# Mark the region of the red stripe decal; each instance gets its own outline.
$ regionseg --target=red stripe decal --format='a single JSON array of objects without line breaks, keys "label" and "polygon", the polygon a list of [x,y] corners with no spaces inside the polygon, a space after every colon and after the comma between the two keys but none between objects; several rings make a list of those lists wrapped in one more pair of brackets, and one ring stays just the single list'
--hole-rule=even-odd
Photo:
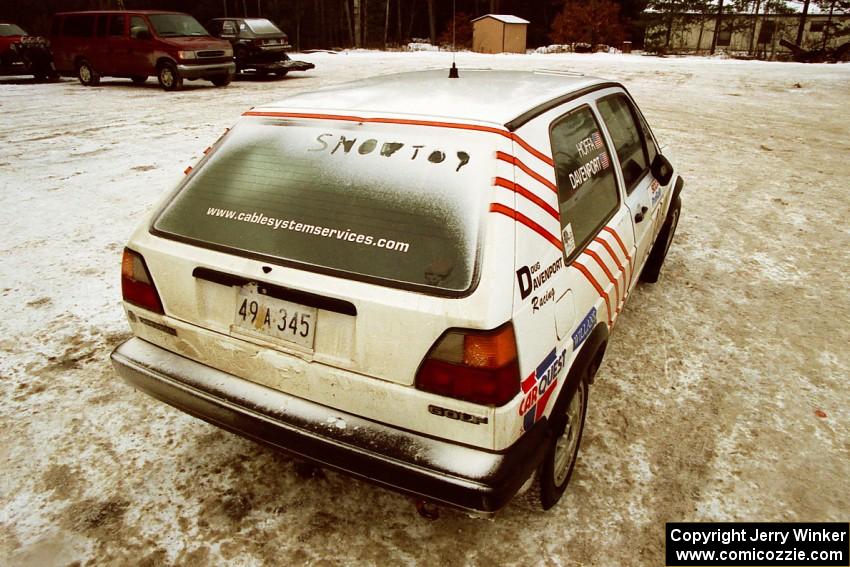
[{"label": "red stripe decal", "polygon": [[492,133],[500,135],[513,141],[528,152],[550,166],[554,166],[553,160],[530,145],[516,134],[500,128],[478,125],[436,121],[429,121],[395,118],[369,117],[361,117],[350,115],[338,115],[326,114],[268,111],[257,111],[250,110],[242,114],[248,116],[280,118],[291,118],[333,120],[367,123],[398,124],[437,127],[478,131]]},{"label": "red stripe decal", "polygon": [[630,276],[624,268],[608,242],[596,236],[593,240],[604,247],[611,257],[624,277],[624,282],[625,288],[624,299],[628,296],[628,292],[630,281]]},{"label": "red stripe decal", "polygon": [[619,235],[615,230],[608,226],[604,226],[603,230],[613,235],[618,244],[620,248],[623,252],[627,260],[629,267],[629,275],[627,287],[627,290],[631,288],[634,270],[634,265],[631,257],[626,248]]},{"label": "red stripe decal", "polygon": [[631,258],[618,234],[615,230],[608,226],[604,226],[603,230],[613,235],[618,244],[629,262],[631,262]]},{"label": "red stripe decal", "polygon": [[545,163],[550,166],[554,167],[554,163],[552,159],[534,148],[517,135],[512,133],[508,136],[529,153]]},{"label": "red stripe decal", "polygon": [[610,282],[614,285],[616,294],[616,312],[620,311],[619,307],[621,294],[620,296],[619,286],[617,281],[597,253],[587,248],[583,251],[585,253],[593,258],[607,276]]},{"label": "red stripe decal", "polygon": [[588,268],[576,260],[571,264],[580,271],[596,290],[599,295],[605,299],[606,304],[608,311],[608,318],[609,326],[612,326],[610,301],[608,295],[598,283]]},{"label": "red stripe decal", "polygon": [[513,191],[529,200],[545,211],[556,220],[560,220],[559,213],[555,209],[541,198],[520,185],[500,177],[496,177],[493,182],[495,186],[502,187]]},{"label": "red stripe decal", "polygon": [[496,155],[497,159],[510,163],[520,168],[524,172],[557,194],[557,188],[554,183],[553,183],[538,173],[534,171],[516,157],[497,150]]},{"label": "red stripe decal", "polygon": [[555,246],[558,250],[562,250],[562,246],[560,240],[534,221],[521,213],[499,203],[491,203],[490,207],[490,211],[502,214],[511,218],[523,224],[536,232]]}]

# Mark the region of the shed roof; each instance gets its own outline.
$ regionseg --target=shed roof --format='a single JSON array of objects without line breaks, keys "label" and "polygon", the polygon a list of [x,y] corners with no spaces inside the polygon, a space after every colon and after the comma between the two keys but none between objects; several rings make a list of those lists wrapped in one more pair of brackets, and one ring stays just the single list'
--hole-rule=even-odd
[{"label": "shed roof", "polygon": [[605,82],[598,78],[555,71],[503,71],[460,69],[460,79],[449,79],[446,67],[442,69],[386,75],[336,86],[309,93],[300,94],[254,110],[293,110],[298,112],[359,113],[382,116],[397,115],[436,118],[448,118],[505,125],[524,114],[577,91]]},{"label": "shed roof", "polygon": [[513,24],[529,24],[530,22],[524,19],[511,15],[488,14],[479,17],[472,20],[474,22],[481,20],[485,18],[491,18],[495,19],[504,23]]}]

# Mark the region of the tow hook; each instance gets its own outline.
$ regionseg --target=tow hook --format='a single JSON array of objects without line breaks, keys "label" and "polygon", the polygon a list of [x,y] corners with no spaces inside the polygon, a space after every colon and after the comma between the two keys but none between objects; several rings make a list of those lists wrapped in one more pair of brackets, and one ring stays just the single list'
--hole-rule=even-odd
[{"label": "tow hook", "polygon": [[435,505],[423,499],[414,499],[416,510],[421,517],[433,521],[439,519],[439,508]]}]

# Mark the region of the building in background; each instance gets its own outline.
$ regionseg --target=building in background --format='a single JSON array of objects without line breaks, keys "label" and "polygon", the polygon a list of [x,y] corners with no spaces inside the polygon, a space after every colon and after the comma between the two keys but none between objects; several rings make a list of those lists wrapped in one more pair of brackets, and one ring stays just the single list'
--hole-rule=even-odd
[{"label": "building in background", "polygon": [[483,53],[500,53],[504,52],[515,53],[525,53],[526,49],[527,26],[531,22],[515,16],[509,15],[488,14],[473,20],[473,51]]},{"label": "building in background", "polygon": [[[800,20],[800,14],[767,14],[725,13],[722,18],[720,29],[717,35],[715,51],[738,55],[746,55],[766,59],[787,58],[791,51],[780,43],[783,39],[795,44]],[[692,13],[680,13],[671,15],[660,15],[647,27],[644,41],[645,49],[675,53],[705,54],[710,52],[715,32],[716,14]],[[850,14],[807,14],[801,47],[808,50],[833,49],[848,41],[848,36],[837,31],[850,28]]]}]

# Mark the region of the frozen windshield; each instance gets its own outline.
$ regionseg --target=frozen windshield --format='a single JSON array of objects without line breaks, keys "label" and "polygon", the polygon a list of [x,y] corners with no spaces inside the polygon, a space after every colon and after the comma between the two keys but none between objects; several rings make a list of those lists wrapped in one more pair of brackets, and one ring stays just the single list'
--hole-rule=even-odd
[{"label": "frozen windshield", "polygon": [[244,21],[253,33],[258,34],[282,34],[282,31],[270,21],[266,19],[249,19]]},{"label": "frozen windshield", "polygon": [[23,36],[27,35],[25,31],[17,25],[13,24],[4,23],[0,23],[0,37],[19,36]]},{"label": "frozen windshield", "polygon": [[157,35],[161,37],[190,36],[208,36],[207,31],[191,16],[183,14],[158,14],[149,16],[150,21],[156,31]]},{"label": "frozen windshield", "polygon": [[378,279],[399,287],[430,288],[441,294],[465,292],[473,285],[482,215],[486,214],[493,170],[492,147],[487,133],[429,127],[310,120],[304,121],[252,118],[243,120],[197,170],[156,220],[153,229],[179,238],[264,259],[294,262],[308,269],[337,271],[355,275],[356,279]]}]

